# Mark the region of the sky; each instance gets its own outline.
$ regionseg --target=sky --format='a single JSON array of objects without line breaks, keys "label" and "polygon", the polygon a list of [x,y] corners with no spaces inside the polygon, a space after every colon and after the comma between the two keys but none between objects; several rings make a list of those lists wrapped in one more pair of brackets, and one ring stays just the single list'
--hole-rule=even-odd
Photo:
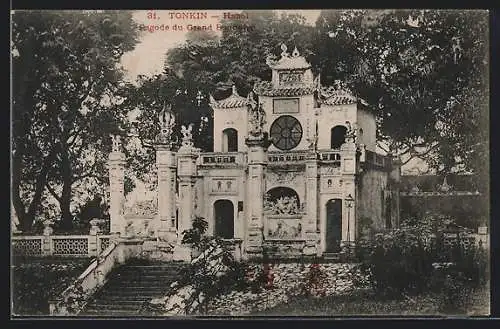
[{"label": "sky", "polygon": [[[237,10],[211,10],[201,11],[161,10],[155,11],[156,19],[148,19],[148,15],[149,11],[142,10],[135,11],[133,15],[134,19],[139,25],[143,24],[146,26],[155,25],[159,28],[168,26],[170,30],[157,30],[152,32],[146,31],[142,31],[141,40],[134,50],[123,55],[122,64],[127,73],[127,80],[134,81],[138,75],[147,75],[149,76],[162,71],[165,55],[168,49],[172,48],[185,41],[186,29],[188,25],[205,26],[211,25],[215,29],[216,24],[220,22],[224,17],[224,13],[229,13],[234,14],[240,12]],[[296,13],[302,14],[306,19],[307,23],[313,25],[320,14],[320,10],[277,10],[278,14],[285,12],[289,14]],[[181,15],[187,13],[200,14],[207,13],[207,18],[203,19],[184,19],[175,17],[176,15]],[[173,30],[173,25],[180,25],[184,26],[183,31]]]}]

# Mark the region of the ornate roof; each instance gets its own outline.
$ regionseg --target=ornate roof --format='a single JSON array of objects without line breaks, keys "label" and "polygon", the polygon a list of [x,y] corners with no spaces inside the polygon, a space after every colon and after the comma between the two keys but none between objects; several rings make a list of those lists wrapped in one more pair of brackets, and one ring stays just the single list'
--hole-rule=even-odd
[{"label": "ornate roof", "polygon": [[211,97],[210,98],[210,103],[213,108],[233,108],[242,107],[246,106],[247,102],[247,99],[243,97],[238,94],[235,86],[233,84],[232,90],[232,94],[228,97],[224,99],[217,101]]},{"label": "ornate roof", "polygon": [[353,96],[351,92],[346,89],[337,89],[338,87],[331,86],[327,87],[321,87],[321,94],[323,99],[322,103],[326,105],[340,105],[353,104],[357,103],[358,99],[354,96]]},{"label": "ornate roof", "polygon": [[276,61],[271,58],[268,58],[267,63],[272,69],[277,70],[286,70],[303,69],[307,69],[311,67],[304,57],[300,55],[296,47],[295,48],[291,55],[287,53],[287,47],[283,44],[281,47],[282,51],[280,59]]},{"label": "ornate roof", "polygon": [[258,95],[267,96],[295,96],[308,95],[313,94],[317,87],[313,84],[308,84],[301,86],[284,86],[274,87],[270,81],[262,81],[256,83],[253,88],[254,92]]}]

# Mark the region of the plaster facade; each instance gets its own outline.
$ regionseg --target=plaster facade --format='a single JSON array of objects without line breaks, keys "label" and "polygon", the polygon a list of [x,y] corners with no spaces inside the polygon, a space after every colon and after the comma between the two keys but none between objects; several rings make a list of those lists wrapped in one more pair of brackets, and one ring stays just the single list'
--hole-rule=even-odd
[{"label": "plaster facade", "polygon": [[[375,117],[366,103],[345,89],[321,86],[319,76],[314,79],[311,67],[296,49],[290,55],[284,46],[281,59],[266,61],[273,72],[271,81],[258,82],[247,97],[240,96],[234,86],[230,97],[220,100],[211,99],[214,116],[214,152],[201,152],[192,145],[190,130],[183,126],[184,139],[179,150],[169,139],[169,130],[175,121],[169,113],[160,120],[163,135],[159,136],[157,149],[158,183],[157,213],[154,219],[158,237],[179,244],[183,230],[188,229],[194,216],[202,216],[208,223],[208,232],[230,241],[240,241],[243,258],[261,257],[266,254],[281,257],[319,256],[339,252],[343,246],[353,244],[359,236],[359,217],[370,217],[377,228],[385,222],[383,209],[386,202],[382,195],[397,194],[397,174],[400,165],[390,157],[375,153],[376,143],[376,130]],[[111,176],[113,186],[120,186],[114,155]],[[397,211],[391,211],[391,223],[397,224]]]}]

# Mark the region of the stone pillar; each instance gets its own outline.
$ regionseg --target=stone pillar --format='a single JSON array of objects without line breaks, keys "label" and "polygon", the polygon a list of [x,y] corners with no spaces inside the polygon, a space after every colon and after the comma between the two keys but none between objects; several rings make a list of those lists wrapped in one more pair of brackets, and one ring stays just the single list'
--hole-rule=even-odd
[{"label": "stone pillar", "polygon": [[156,158],[157,172],[158,214],[155,221],[156,236],[161,240],[171,243],[175,243],[177,239],[176,226],[176,156],[170,144],[156,144]]},{"label": "stone pillar", "polygon": [[246,245],[246,252],[249,258],[253,258],[262,256],[262,252],[264,221],[264,206],[265,182],[264,178],[267,165],[267,146],[268,148],[267,135],[262,138],[249,138],[245,141],[248,147],[248,166],[247,195],[248,205],[246,213],[248,214]]},{"label": "stone pillar", "polygon": [[190,249],[182,245],[181,243],[183,236],[182,232],[192,227],[192,221],[194,217],[194,211],[195,207],[194,200],[194,187],[197,175],[197,166],[196,161],[199,155],[198,150],[190,146],[184,146],[179,149],[177,156],[178,162],[179,192],[178,233],[178,239],[177,244],[174,250],[174,260],[190,260],[191,254]]},{"label": "stone pillar", "polygon": [[54,222],[50,220],[47,220],[43,222],[44,226],[42,244],[42,255],[46,256],[50,256],[53,252],[52,247],[52,238],[53,230],[52,226]]},{"label": "stone pillar", "polygon": [[399,227],[400,223],[400,193],[401,171],[401,167],[402,163],[400,157],[393,157],[391,162],[392,168],[390,175],[391,186],[393,202],[392,217],[395,227]]},{"label": "stone pillar", "polygon": [[108,162],[109,166],[110,196],[110,207],[109,211],[110,217],[110,234],[124,234],[125,226],[125,222],[123,216],[123,207],[125,199],[124,196],[124,173],[125,155],[115,147],[111,153],[110,153]]},{"label": "stone pillar", "polygon": [[[356,210],[357,198],[355,185],[356,183],[356,146],[354,142],[346,142],[341,147],[341,165],[343,184],[343,199],[344,197],[342,208],[342,237],[343,245],[352,245],[356,239]],[[347,202],[348,196],[351,196],[354,200],[350,209]]]},{"label": "stone pillar", "polygon": [[317,255],[319,251],[317,244],[318,243],[317,220],[319,218],[317,202],[318,190],[318,166],[316,153],[312,152],[308,157],[306,161],[306,198],[301,202],[305,202],[305,208],[306,216],[305,221],[303,224],[303,228],[305,233],[306,245],[303,251],[305,255]]}]

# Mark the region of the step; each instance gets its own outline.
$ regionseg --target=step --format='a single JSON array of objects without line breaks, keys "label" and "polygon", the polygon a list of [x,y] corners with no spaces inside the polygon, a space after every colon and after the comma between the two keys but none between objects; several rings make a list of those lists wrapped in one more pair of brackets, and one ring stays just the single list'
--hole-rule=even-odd
[{"label": "step", "polygon": [[131,296],[117,295],[108,295],[104,294],[104,295],[94,299],[96,301],[110,302],[131,301],[148,301],[155,297],[154,296],[142,295]]},{"label": "step", "polygon": [[160,282],[156,283],[147,283],[143,282],[131,283],[125,283],[119,282],[113,283],[113,282],[108,285],[104,287],[104,289],[109,290],[164,290],[170,287],[170,283],[164,283]]},{"label": "step", "polygon": [[105,295],[110,296],[122,296],[127,297],[142,296],[146,297],[157,296],[161,296],[167,293],[169,291],[167,290],[129,290],[125,291],[115,290],[105,290],[101,292],[100,292],[98,296],[95,297],[98,298]]},{"label": "step", "polygon": [[128,275],[122,274],[124,275],[118,275],[111,277],[109,277],[110,281],[111,279],[124,280],[136,280],[140,279],[144,281],[151,281],[164,280],[175,279],[179,278],[179,275],[166,274],[156,275],[142,275],[134,273],[133,275],[129,274]]},{"label": "step", "polygon": [[145,303],[137,302],[139,303],[129,304],[89,304],[86,308],[86,310],[122,310],[137,311],[141,309],[144,304]]},{"label": "step", "polygon": [[96,317],[94,316],[106,317],[110,317],[117,316],[115,317],[132,316],[140,316],[139,312],[138,311],[136,312],[128,310],[107,310],[104,312],[101,310],[84,310],[84,311],[77,315],[82,316],[89,316]]}]

